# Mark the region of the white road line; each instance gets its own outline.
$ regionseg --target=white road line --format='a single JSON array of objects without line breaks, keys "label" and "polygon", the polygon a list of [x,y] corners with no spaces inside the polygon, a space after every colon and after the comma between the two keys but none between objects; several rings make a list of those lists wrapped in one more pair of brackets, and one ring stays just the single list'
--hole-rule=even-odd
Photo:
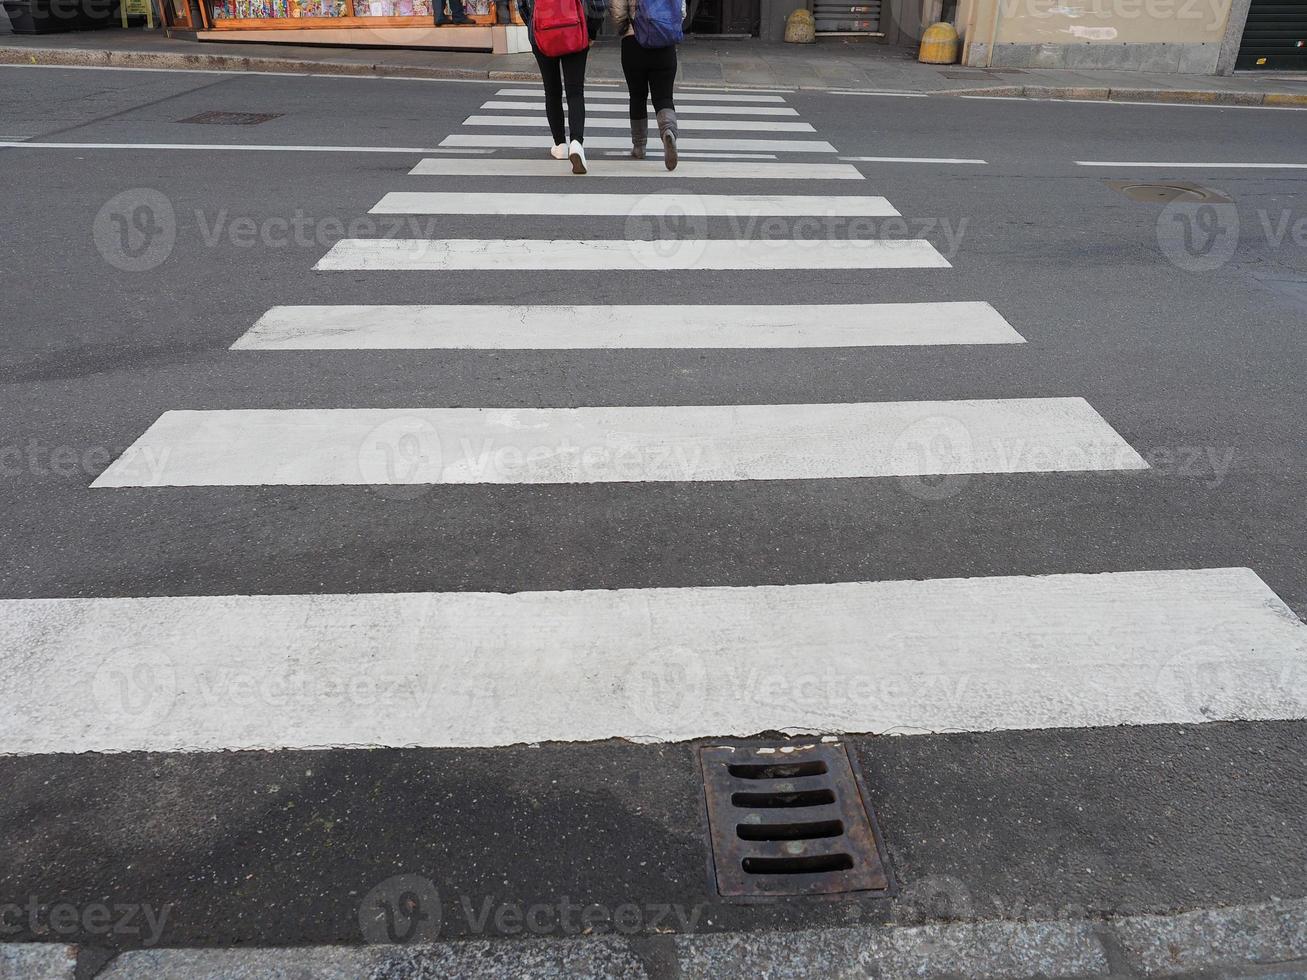
[{"label": "white road line", "polygon": [[1085,167],[1166,169],[1307,169],[1307,163],[1297,162],[1293,163],[1285,162],[1280,163],[1264,162],[1169,162],[1147,161],[1113,162],[1105,161],[1075,161],[1076,165]]},{"label": "white road line", "polygon": [[[153,143],[95,143],[18,141],[14,142],[0,142],[0,147],[15,147],[29,149],[183,151],[308,152],[351,153],[443,154],[451,152],[448,148],[328,145],[231,144]],[[491,153],[490,149],[463,148],[464,153],[482,154]]]},{"label": "white road line", "polygon": [[828,305],[788,305],[506,306],[482,305],[409,306],[277,306],[265,313],[252,328],[232,345],[232,350],[354,350],[415,349],[535,350],[664,348],[669,349],[758,349],[1024,343],[1023,337],[991,306],[983,301]]},{"label": "white road line", "polygon": [[[812,133],[816,131],[811,124],[804,122],[780,122],[769,120],[703,119],[678,119],[678,129],[682,131],[702,131],[715,132],[728,131],[778,133]],[[461,124],[468,127],[495,128],[531,128],[547,130],[548,126],[544,116],[470,115]],[[591,116],[586,119],[587,128],[600,128],[629,130],[629,119],[597,117]]]},{"label": "white road line", "polygon": [[[790,107],[756,106],[707,105],[678,104],[676,108],[678,118],[684,115],[746,115],[798,117],[798,111]],[[515,101],[488,101],[481,106],[481,110],[500,110],[545,111],[545,102]],[[599,100],[587,104],[587,113],[599,112],[628,113],[628,107],[625,102],[612,104]]]},{"label": "white road line", "polygon": [[866,162],[901,163],[944,164],[976,164],[981,165],[986,164],[986,160],[973,158],[950,158],[912,157],[842,156],[838,159],[843,161]]},{"label": "white road line", "polygon": [[166,412],[91,484],[95,487],[447,484],[541,484],[824,479],[1143,469],[1148,465],[1087,402],[1080,398],[1011,399],[833,404],[521,408],[219,410]]},{"label": "white road line", "polygon": [[377,214],[516,216],[520,215],[633,217],[678,215],[744,217],[780,216],[785,217],[892,217],[900,214],[881,196],[780,195],[726,195],[663,193],[641,194],[577,193],[439,192],[399,191],[387,193],[368,213]]},{"label": "white road line", "polygon": [[918,733],[1303,719],[1307,714],[1302,672],[1307,656],[1307,626],[1248,568],[1198,569],[817,584],[499,593],[470,592],[21,599],[0,600],[0,668],[6,676],[5,711],[0,712],[0,754],[317,748],[367,746],[464,747],[611,739],[676,741],[768,731]]},{"label": "white road line", "polygon": [[[778,95],[766,95],[723,93],[719,94],[708,92],[696,91],[691,95],[684,91],[681,93],[693,101],[704,102],[771,104],[785,104],[785,99]],[[586,91],[587,103],[593,99],[619,99],[625,102],[629,101],[629,95],[623,87],[606,90],[592,90],[588,85]],[[505,88],[495,93],[497,97],[529,97],[538,99],[542,97],[542,90],[538,88]]]},{"label": "white road line", "polygon": [[1299,106],[1240,105],[1211,103],[1191,103],[1105,99],[1036,98],[1018,96],[999,96],[963,95],[956,98],[975,100],[1038,103],[1056,103],[1064,105],[1101,106],[1137,106],[1190,109],[1289,111],[1307,111],[1307,107]]},{"label": "white road line", "polygon": [[[775,154],[755,153],[709,152],[681,151],[677,154],[680,160],[693,159],[742,159],[765,160],[774,160],[778,159]],[[606,156],[609,151],[605,151]]]},{"label": "white road line", "polygon": [[888,97],[927,98],[929,93],[905,91],[871,91],[831,89],[825,90],[824,94],[837,95]]},{"label": "white road line", "polygon": [[[835,153],[835,147],[828,142],[819,140],[787,139],[781,140],[738,138],[708,138],[689,136],[678,141],[678,145],[689,151],[757,151]],[[476,147],[548,150],[548,135],[454,134],[444,137],[440,145],[447,147]],[[630,136],[588,136],[585,142],[587,149],[630,149]]]},{"label": "white road line", "polygon": [[[693,152],[679,151],[678,156],[679,160],[695,159],[775,160],[779,158],[774,154],[758,153],[736,153],[724,152],[720,153],[706,152]],[[606,150],[601,152],[599,156],[610,157],[629,157],[629,150]],[[669,173],[668,176],[677,176],[677,173]],[[661,166],[661,158],[657,161]],[[649,159],[656,159],[654,155]]]},{"label": "white road line", "polygon": [[[669,179],[700,178],[811,180],[866,180],[865,176],[855,167],[844,163],[772,163],[750,162],[756,156],[777,160],[774,155],[748,155],[742,162],[714,161],[681,165],[674,171],[667,171],[660,157],[640,161],[629,159],[629,150],[603,151],[603,156],[610,154],[626,159],[597,159],[590,162],[586,177],[624,177]],[[420,161],[409,173],[414,176],[463,176],[514,177],[575,179],[567,162],[548,159],[492,159],[459,160],[446,158]]]},{"label": "white road line", "polygon": [[660,271],[927,268],[949,268],[949,262],[926,240],[865,239],[747,240],[713,239],[653,240],[592,239],[588,240],[486,239],[448,240],[408,239],[342,239],[313,267],[317,270],[406,271],[479,270],[499,274],[515,270],[598,270]]}]

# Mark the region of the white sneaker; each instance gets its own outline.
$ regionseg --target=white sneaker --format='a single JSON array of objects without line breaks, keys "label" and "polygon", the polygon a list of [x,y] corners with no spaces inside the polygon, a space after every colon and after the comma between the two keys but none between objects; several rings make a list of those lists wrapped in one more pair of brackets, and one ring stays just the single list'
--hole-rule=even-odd
[{"label": "white sneaker", "polygon": [[553,146],[550,151],[550,154],[553,159],[561,160],[568,159],[568,148],[566,143],[560,143]]},{"label": "white sneaker", "polygon": [[587,174],[586,160],[583,145],[574,139],[570,144],[568,155],[572,165],[572,170],[574,174]]}]

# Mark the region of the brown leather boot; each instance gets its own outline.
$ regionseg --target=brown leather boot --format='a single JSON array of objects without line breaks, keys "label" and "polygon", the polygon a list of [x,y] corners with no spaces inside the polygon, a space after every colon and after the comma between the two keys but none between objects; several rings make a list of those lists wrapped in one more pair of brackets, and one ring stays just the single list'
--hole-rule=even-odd
[{"label": "brown leather boot", "polygon": [[675,111],[671,109],[664,109],[657,112],[657,121],[660,137],[663,144],[665,166],[669,171],[675,169],[678,161],[677,144],[677,121]]},{"label": "brown leather boot", "polygon": [[631,156],[635,159],[640,160],[645,159],[648,130],[648,122],[647,117],[639,120],[630,120],[632,145]]}]

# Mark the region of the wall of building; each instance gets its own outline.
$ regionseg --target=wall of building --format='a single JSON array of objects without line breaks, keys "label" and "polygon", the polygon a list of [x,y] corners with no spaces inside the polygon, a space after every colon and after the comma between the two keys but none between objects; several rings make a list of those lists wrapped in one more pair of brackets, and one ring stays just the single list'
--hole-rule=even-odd
[{"label": "wall of building", "polygon": [[1215,74],[1231,18],[1231,0],[961,0],[957,22],[964,41],[962,59],[966,65],[1000,67],[1037,67],[1077,69],[1114,69],[1201,74]]}]

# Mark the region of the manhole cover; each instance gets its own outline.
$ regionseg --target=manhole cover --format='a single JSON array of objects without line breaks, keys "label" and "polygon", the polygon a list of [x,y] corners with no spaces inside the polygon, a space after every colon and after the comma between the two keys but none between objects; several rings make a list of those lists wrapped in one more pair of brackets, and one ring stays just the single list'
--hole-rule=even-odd
[{"label": "manhole cover", "polygon": [[844,744],[836,742],[798,745],[749,746],[709,746],[700,750],[717,892],[726,897],[748,897],[829,894],[857,891],[891,893],[891,884],[876,828]]},{"label": "manhole cover", "polygon": [[1135,201],[1146,203],[1166,204],[1175,201],[1218,203],[1232,203],[1232,199],[1220,192],[1187,182],[1143,183],[1133,181],[1113,180],[1107,182],[1108,186]]},{"label": "manhole cover", "polygon": [[217,125],[253,125],[263,123],[280,117],[283,113],[262,113],[223,111],[214,110],[201,113],[178,121],[182,123]]}]

